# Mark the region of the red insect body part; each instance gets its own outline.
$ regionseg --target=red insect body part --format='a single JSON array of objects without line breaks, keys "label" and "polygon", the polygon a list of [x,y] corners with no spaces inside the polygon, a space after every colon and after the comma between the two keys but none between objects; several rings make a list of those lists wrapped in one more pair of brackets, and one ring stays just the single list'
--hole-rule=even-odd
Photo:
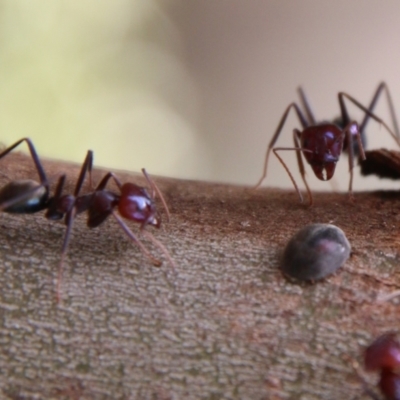
[{"label": "red insect body part", "polygon": [[[400,400],[400,343],[396,340],[396,333],[390,332],[379,336],[365,351],[365,369],[372,371],[379,371],[380,374],[379,387],[386,400]],[[372,395],[371,393],[371,398],[376,398]]]},{"label": "red insect body part", "polygon": [[[349,155],[349,171],[350,175],[349,186],[349,197],[352,198],[353,169],[355,155],[361,159],[365,159],[363,144],[363,133],[367,122],[371,118],[383,125],[392,137],[399,143],[399,135],[394,133],[383,120],[372,113],[380,94],[385,89],[397,134],[398,130],[390,97],[386,84],[381,82],[368,108],[364,106],[351,96],[343,92],[337,93],[341,112],[341,117],[331,122],[316,122],[310,106],[303,90],[299,87],[299,93],[304,112],[297,103],[291,103],[286,109],[267,148],[262,175],[255,187],[256,189],[260,187],[267,174],[267,169],[270,153],[273,152],[287,172],[299,196],[302,203],[303,197],[293,176],[286,164],[278,152],[283,151],[295,151],[300,174],[307,191],[310,205],[314,204],[312,194],[305,177],[305,170],[302,155],[311,167],[317,178],[321,180],[329,180],[333,177],[337,163],[343,151],[347,151]],[[289,113],[293,108],[302,128],[293,130],[293,137],[294,147],[276,147],[275,145],[281,133]],[[350,119],[345,102],[345,98],[364,112],[365,116],[360,126]]]},{"label": "red insect body part", "polygon": [[[160,191],[144,169],[142,171],[150,188],[150,193],[145,188],[133,183],[121,184],[117,177],[112,173],[107,173],[94,190],[92,189],[91,178],[93,159],[93,151],[88,151],[80,172],[73,194],[62,194],[65,182],[67,176],[63,175],[59,178],[53,197],[49,195],[49,183],[34,146],[30,139],[24,137],[0,153],[0,160],[20,144],[26,141],[39,176],[39,182],[28,180],[15,180],[0,189],[0,211],[12,213],[32,213],[46,209],[46,218],[53,220],[65,219],[66,231],[63,243],[57,283],[57,297],[60,301],[62,269],[72,231],[73,222],[78,214],[87,211],[88,215],[87,225],[91,228],[99,226],[112,214],[132,242],[135,242],[145,256],[156,266],[161,266],[161,261],[153,256],[126,224],[123,218],[133,221],[140,224],[140,232],[155,244],[164,254],[173,267],[174,263],[166,248],[145,228],[149,225],[159,228],[161,224],[161,219],[156,208],[155,201],[156,195],[160,198],[169,219],[169,212],[165,201]],[[80,193],[87,173],[89,176],[91,192],[81,195]],[[120,193],[105,188],[110,179],[114,181]],[[115,211],[118,210],[121,216]]]}]

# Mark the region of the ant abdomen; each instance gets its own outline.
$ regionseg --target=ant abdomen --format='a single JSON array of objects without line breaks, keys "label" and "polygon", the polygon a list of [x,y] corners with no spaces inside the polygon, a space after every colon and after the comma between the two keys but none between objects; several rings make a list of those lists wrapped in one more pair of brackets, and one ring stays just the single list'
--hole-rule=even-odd
[{"label": "ant abdomen", "polygon": [[[34,213],[43,209],[46,208],[48,197],[48,191],[46,187],[33,180],[28,179],[24,180],[18,180],[12,181],[5,185],[0,191],[0,203],[5,205],[2,211],[10,213]],[[11,202],[11,206],[7,206],[7,202]]]}]

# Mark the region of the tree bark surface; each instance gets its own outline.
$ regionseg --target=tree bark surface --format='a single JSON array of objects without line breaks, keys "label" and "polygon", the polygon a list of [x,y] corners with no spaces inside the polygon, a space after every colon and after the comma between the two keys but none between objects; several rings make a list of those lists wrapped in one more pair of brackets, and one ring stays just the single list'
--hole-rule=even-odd
[{"label": "tree bark surface", "polygon": [[[1,213],[0,246],[0,398],[11,399],[253,399],[368,399],[350,360],[361,362],[363,349],[378,334],[399,328],[399,296],[381,301],[381,297],[400,289],[399,247],[400,242],[399,192],[356,193],[354,202],[349,202],[346,194],[316,193],[312,209],[299,203],[294,191],[267,189],[252,191],[247,188],[209,183],[155,178],[171,209],[171,221],[158,230],[149,228],[168,250],[177,265],[173,268],[158,249],[144,241],[154,255],[164,260],[162,267],[156,269],[124,233],[112,217],[97,229],[88,229],[84,213],[76,218],[63,272],[61,304],[56,302],[55,287],[65,224],[45,219],[43,212],[26,215]],[[289,239],[297,230],[310,223],[332,223],[344,230],[352,246],[352,256],[335,274],[318,283],[298,284],[290,282],[278,271],[280,254]],[[38,178],[29,157],[16,153],[2,160],[2,185],[10,179]],[[72,193],[80,166],[47,161],[43,163],[54,187],[59,173],[66,172],[68,177],[66,192]],[[116,173],[121,180],[146,184],[139,174]],[[105,172],[95,169],[94,182],[98,182]],[[372,386],[377,378],[372,374],[363,376]],[[136,224],[130,224],[134,232],[138,232]]]}]

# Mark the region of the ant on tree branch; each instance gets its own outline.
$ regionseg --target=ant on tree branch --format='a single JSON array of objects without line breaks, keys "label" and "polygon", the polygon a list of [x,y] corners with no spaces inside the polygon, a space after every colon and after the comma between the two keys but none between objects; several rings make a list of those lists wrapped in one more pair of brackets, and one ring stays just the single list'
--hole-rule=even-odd
[{"label": "ant on tree branch", "polygon": [[[13,180],[0,189],[0,211],[11,213],[34,213],[46,209],[45,217],[50,220],[59,220],[64,218],[66,230],[62,247],[57,282],[57,300],[61,299],[61,283],[64,260],[66,255],[74,221],[77,215],[83,212],[88,211],[87,225],[90,229],[102,224],[110,215],[114,217],[131,241],[136,243],[144,255],[157,267],[161,266],[161,261],[154,257],[123,220],[124,218],[140,224],[140,232],[162,251],[172,266],[176,266],[166,248],[145,228],[150,225],[159,228],[161,224],[161,219],[156,209],[155,200],[156,195],[160,198],[169,220],[169,211],[166,203],[159,189],[143,168],[143,174],[150,188],[150,193],[143,187],[130,182],[122,184],[116,176],[110,172],[105,175],[95,189],[88,193],[79,195],[87,173],[88,174],[91,189],[92,183],[91,175],[93,163],[93,152],[89,150],[82,165],[81,170],[73,194],[62,194],[66,178],[65,174],[61,175],[57,183],[54,194],[50,197],[49,182],[32,141],[28,138],[23,138],[0,153],[0,159],[4,157],[23,142],[26,142],[39,177],[39,182],[32,180]],[[120,193],[105,188],[110,180],[114,181]]]},{"label": "ant on tree branch", "polygon": [[[382,82],[378,87],[368,108],[364,106],[354,98],[345,92],[338,93],[338,98],[341,114],[340,118],[326,122],[316,122],[315,118],[304,92],[300,86],[298,90],[304,112],[297,103],[293,102],[286,109],[267,148],[262,176],[256,184],[255,189],[259,188],[266,177],[269,158],[271,151],[273,152],[287,172],[299,196],[301,202],[303,202],[303,197],[292,174],[284,161],[277,152],[286,150],[295,151],[300,174],[308,194],[310,207],[313,203],[313,197],[305,177],[305,171],[302,154],[318,179],[323,180],[330,180],[333,176],[342,151],[349,152],[349,168],[350,178],[348,191],[350,199],[352,199],[353,170],[355,154],[361,160],[365,160],[363,141],[365,143],[364,132],[370,117],[382,125],[400,146],[400,138],[399,131],[390,94],[386,84]],[[303,130],[293,129],[293,135],[294,147],[274,147],[279,137],[291,109],[295,111]],[[392,131],[386,123],[372,112],[383,89],[385,90],[394,127],[396,134]],[[365,113],[364,118],[360,125],[355,121],[350,119],[345,102],[345,98]]]}]

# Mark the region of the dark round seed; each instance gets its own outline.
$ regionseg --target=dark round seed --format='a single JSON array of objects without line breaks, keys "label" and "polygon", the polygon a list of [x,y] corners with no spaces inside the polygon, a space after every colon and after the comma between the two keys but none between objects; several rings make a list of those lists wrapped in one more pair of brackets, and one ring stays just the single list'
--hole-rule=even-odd
[{"label": "dark round seed", "polygon": [[291,239],[288,243],[284,251],[281,266],[283,273],[293,278],[300,280],[316,280],[321,279],[334,272],[349,258],[351,247],[343,231],[334,225],[328,224],[313,224],[305,227],[298,231]]}]

